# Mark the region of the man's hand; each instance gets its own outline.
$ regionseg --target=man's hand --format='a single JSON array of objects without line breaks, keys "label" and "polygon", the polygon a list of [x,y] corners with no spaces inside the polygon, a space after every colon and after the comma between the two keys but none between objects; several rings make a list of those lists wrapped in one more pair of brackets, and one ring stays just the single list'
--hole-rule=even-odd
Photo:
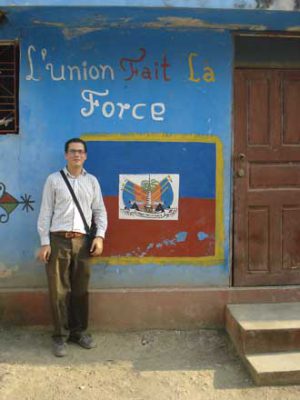
[{"label": "man's hand", "polygon": [[45,263],[47,263],[49,260],[51,252],[51,248],[50,245],[42,245],[40,249],[37,256],[39,260]]},{"label": "man's hand", "polygon": [[100,256],[102,254],[103,250],[103,238],[99,237],[95,237],[97,238],[94,238],[90,249],[90,255],[94,257]]}]

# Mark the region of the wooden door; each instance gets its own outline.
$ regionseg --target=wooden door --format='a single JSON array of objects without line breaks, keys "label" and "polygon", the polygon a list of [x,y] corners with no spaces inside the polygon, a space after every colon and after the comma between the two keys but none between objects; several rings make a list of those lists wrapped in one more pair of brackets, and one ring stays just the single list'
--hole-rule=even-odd
[{"label": "wooden door", "polygon": [[239,69],[235,71],[234,102],[234,219],[233,282],[235,286],[248,286],[294,284],[300,284],[300,70],[278,70],[265,69],[261,70]]}]

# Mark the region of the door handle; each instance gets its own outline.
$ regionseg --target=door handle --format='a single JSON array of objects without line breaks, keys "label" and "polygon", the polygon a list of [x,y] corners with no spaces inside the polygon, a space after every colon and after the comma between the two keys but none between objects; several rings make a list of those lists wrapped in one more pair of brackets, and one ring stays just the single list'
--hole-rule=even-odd
[{"label": "door handle", "polygon": [[237,175],[237,176],[242,178],[243,177],[245,176],[245,170],[241,168],[239,170],[238,168]]},{"label": "door handle", "polygon": [[241,167],[237,169],[237,174],[236,172],[237,177],[241,178],[245,177],[245,170],[244,168],[240,168],[244,166],[244,163],[246,159],[246,155],[243,153],[238,153],[237,158],[238,162],[238,166]]}]

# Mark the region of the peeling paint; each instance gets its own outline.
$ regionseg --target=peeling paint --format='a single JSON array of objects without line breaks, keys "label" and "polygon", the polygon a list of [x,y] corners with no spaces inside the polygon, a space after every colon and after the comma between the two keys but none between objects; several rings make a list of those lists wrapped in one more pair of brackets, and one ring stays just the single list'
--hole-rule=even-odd
[{"label": "peeling paint", "polygon": [[287,31],[297,32],[300,31],[300,25],[298,26],[292,26],[288,28],[287,27]]},{"label": "peeling paint", "polygon": [[178,232],[176,235],[176,241],[179,242],[184,242],[186,240],[187,236],[187,232]]},{"label": "peeling paint", "polygon": [[[147,255],[149,251],[150,250],[155,247],[159,249],[163,247],[164,246],[176,246],[177,243],[180,243],[185,241],[187,237],[188,233],[183,231],[177,233],[174,238],[170,239],[165,239],[161,242],[157,243],[149,243],[146,248],[146,249],[142,250],[139,246],[134,250],[125,254],[126,257],[136,256],[139,257],[143,257]],[[121,256],[120,254],[119,257]]]},{"label": "peeling paint", "polygon": [[36,20],[33,21],[34,24],[38,25],[63,29],[63,35],[68,40],[93,32],[100,31],[111,28],[135,28],[139,27],[153,29],[169,28],[172,29],[180,28],[199,29],[207,28],[205,29],[228,30],[238,30],[245,29],[253,31],[262,31],[267,29],[266,25],[244,24],[227,24],[211,23],[200,19],[188,17],[175,17],[171,16],[165,17],[159,17],[153,21],[140,24],[133,24],[129,25],[131,18],[122,18],[116,22],[110,22],[103,16],[98,16],[92,20],[94,21],[82,21],[83,26],[67,27],[64,23]]},{"label": "peeling paint", "polygon": [[145,250],[141,252],[141,248],[139,247],[132,251],[128,253],[126,253],[126,256],[135,256],[142,257],[146,256],[150,249],[154,248],[155,247],[160,249],[164,246],[176,246],[177,243],[180,243],[185,241],[187,237],[188,233],[184,231],[177,233],[174,238],[170,239],[165,239],[161,242],[157,243],[149,243]]},{"label": "peeling paint", "polygon": [[100,26],[90,27],[84,26],[86,27],[65,28],[63,30],[63,34],[65,38],[65,39],[70,40],[93,32],[102,31],[106,29],[113,28],[127,27],[128,24],[130,20],[128,17],[128,19],[120,20],[120,22],[113,23],[109,23],[105,22]]},{"label": "peeling paint", "polygon": [[18,265],[12,266],[14,267],[9,267],[4,264],[5,263],[0,263],[0,279],[3,279],[11,277],[13,274],[19,270],[19,266]]},{"label": "peeling paint", "polygon": [[65,24],[64,23],[54,22],[47,21],[33,20],[33,24],[44,26],[52,27],[63,28],[65,27]]},{"label": "peeling paint", "polygon": [[127,27],[130,22],[133,19],[129,17],[120,18],[117,22],[109,22],[106,16],[102,15],[98,15],[89,20],[88,19],[82,20],[82,25],[78,26],[68,27],[67,24],[52,21],[48,21],[34,20],[33,24],[42,26],[58,28],[62,29],[62,32],[66,40],[70,40],[93,32],[105,30],[105,29]]},{"label": "peeling paint", "polygon": [[143,28],[161,29],[159,28],[195,28],[199,29],[206,28],[222,30],[226,30],[227,29],[232,30],[249,29],[247,30],[261,31],[267,29],[265,25],[238,24],[226,24],[210,23],[203,20],[194,18],[174,17],[160,17],[155,21],[143,24]]},{"label": "peeling paint", "polygon": [[64,28],[62,32],[66,40],[70,40],[84,35],[92,32],[101,31],[107,28],[105,27],[79,27],[77,28]]},{"label": "peeling paint", "polygon": [[198,235],[197,233],[198,240],[202,241],[205,240],[208,236],[209,235],[204,232],[198,232]]},{"label": "peeling paint", "polygon": [[166,246],[175,246],[176,244],[176,239],[166,239],[164,240],[163,240],[162,244]]}]

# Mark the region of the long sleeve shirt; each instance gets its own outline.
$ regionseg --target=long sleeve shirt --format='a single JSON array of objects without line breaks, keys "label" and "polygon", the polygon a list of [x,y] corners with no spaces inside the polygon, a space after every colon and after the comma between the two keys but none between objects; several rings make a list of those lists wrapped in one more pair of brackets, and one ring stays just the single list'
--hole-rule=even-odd
[{"label": "long sleeve shirt", "polygon": [[[50,232],[61,231],[72,231],[86,233],[84,224],[70,192],[59,171],[48,176],[44,187],[40,211],[37,224],[41,245],[50,245]],[[107,214],[102,195],[101,189],[97,178],[83,170],[79,176],[75,177],[70,174],[66,168],[63,169],[72,187],[81,207],[88,225],[91,226],[92,216],[97,228],[96,235],[104,238],[107,227]]]}]

